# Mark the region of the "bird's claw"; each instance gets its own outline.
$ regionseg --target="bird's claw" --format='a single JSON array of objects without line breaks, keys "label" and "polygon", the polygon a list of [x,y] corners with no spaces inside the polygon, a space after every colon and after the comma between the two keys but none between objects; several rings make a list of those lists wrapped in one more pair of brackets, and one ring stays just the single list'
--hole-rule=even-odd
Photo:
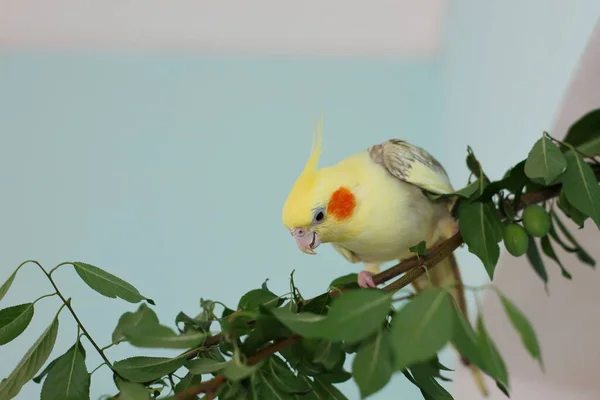
[{"label": "bird's claw", "polygon": [[459,222],[457,222],[454,224],[453,231],[453,236],[460,232],[460,227]]},{"label": "bird's claw", "polygon": [[363,270],[358,273],[358,285],[362,288],[375,288],[376,286],[373,279],[373,273],[368,271]]}]

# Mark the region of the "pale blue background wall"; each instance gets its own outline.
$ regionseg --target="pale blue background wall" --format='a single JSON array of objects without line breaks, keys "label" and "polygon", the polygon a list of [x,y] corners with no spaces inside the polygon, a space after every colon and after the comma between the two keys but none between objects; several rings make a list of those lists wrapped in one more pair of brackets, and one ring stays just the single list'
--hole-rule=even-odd
[{"label": "pale blue background wall", "polygon": [[[304,162],[310,143],[313,116],[319,107],[325,114],[323,163],[332,163],[375,142],[398,135],[430,149],[446,166],[456,187],[466,180],[464,158],[466,143],[470,143],[494,176],[527,154],[525,149],[512,150],[509,140],[521,137],[533,142],[541,130],[549,127],[560,98],[600,10],[593,2],[579,2],[577,7],[554,1],[554,11],[545,11],[544,1],[531,1],[539,7],[519,7],[520,16],[507,5],[496,8],[473,1],[459,1],[450,6],[443,55],[432,62],[266,58],[106,55],[101,56],[57,54],[33,55],[4,54],[0,56],[0,180],[2,187],[0,281],[22,260],[33,257],[49,267],[63,260],[81,260],[96,264],[128,280],[157,302],[157,312],[164,323],[171,323],[179,310],[194,314],[200,297],[217,299],[234,306],[240,295],[268,278],[272,291],[287,292],[289,274],[295,267],[297,283],[307,297],[319,293],[333,277],[355,270],[326,247],[315,257],[301,255],[280,223],[280,210],[290,185]],[[77,311],[91,310],[82,321],[102,344],[107,344],[119,314],[137,307],[92,293],[68,267],[56,275],[62,290],[73,299]],[[0,350],[0,375],[5,377],[50,320],[59,302],[54,299],[40,301],[35,318],[26,334]],[[32,266],[23,269],[1,307],[31,300],[51,288]],[[71,317],[64,313],[54,356],[61,354],[76,339]],[[385,399],[402,393],[411,399],[417,394],[400,375],[375,398]],[[479,282],[483,276],[474,258],[462,250],[459,256],[468,282]],[[113,393],[110,375],[103,369],[94,376],[93,397]],[[108,351],[111,358],[122,358],[138,352],[123,345]],[[30,383],[17,398],[36,398],[39,386]],[[511,31],[506,38],[506,21],[493,22],[490,13],[510,19]],[[359,398],[352,382],[341,386],[351,399]],[[88,369],[98,365],[98,357],[90,350]]]}]

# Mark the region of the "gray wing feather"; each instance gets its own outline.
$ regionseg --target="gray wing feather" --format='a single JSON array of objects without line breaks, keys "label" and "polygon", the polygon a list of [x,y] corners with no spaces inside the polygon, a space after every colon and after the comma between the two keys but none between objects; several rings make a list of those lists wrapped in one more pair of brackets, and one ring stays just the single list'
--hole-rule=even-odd
[{"label": "gray wing feather", "polygon": [[396,178],[419,187],[422,189],[435,194],[446,194],[454,191],[450,182],[448,175],[440,163],[429,153],[420,147],[412,145],[405,141],[397,139],[391,139],[382,143],[369,147],[367,150],[372,160],[378,164],[384,167]]}]

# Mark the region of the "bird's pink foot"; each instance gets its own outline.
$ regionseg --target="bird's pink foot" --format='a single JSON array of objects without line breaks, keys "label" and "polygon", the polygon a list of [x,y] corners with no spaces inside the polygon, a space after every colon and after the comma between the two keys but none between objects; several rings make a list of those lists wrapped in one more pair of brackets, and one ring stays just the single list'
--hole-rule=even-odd
[{"label": "bird's pink foot", "polygon": [[453,235],[455,235],[460,232],[460,229],[459,222],[455,222],[453,229]]},{"label": "bird's pink foot", "polygon": [[358,285],[362,288],[375,288],[376,286],[373,280],[373,273],[368,271],[362,270],[364,271],[359,272],[358,275]]}]

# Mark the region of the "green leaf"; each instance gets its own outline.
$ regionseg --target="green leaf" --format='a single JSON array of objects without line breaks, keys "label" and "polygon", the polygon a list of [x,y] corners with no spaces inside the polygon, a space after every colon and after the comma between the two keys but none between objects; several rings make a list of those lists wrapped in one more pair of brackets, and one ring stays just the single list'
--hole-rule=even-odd
[{"label": "green leaf", "polygon": [[465,357],[481,369],[484,370],[485,366],[482,359],[478,345],[478,338],[473,328],[468,320],[461,311],[454,307],[455,311],[455,320],[453,324],[453,332],[451,341],[457,349],[461,355]]},{"label": "green leaf", "polygon": [[89,399],[90,395],[90,376],[87,370],[85,362],[85,350],[79,341],[59,358],[49,373],[43,384],[41,394],[41,400],[78,400]]},{"label": "green leaf", "polygon": [[202,381],[202,375],[195,375],[191,373],[187,373],[175,386],[174,389],[175,393],[181,392],[182,391],[187,388],[195,386],[201,383]]},{"label": "green leaf", "polygon": [[329,284],[329,288],[338,288],[345,287],[349,285],[357,285],[358,274],[356,273],[349,273],[351,274],[344,275],[339,277],[335,279]]},{"label": "green leaf", "polygon": [[390,332],[386,329],[380,329],[374,336],[374,337],[361,347],[359,349],[352,365],[352,370],[354,378],[360,390],[361,398],[365,398],[383,388],[389,381],[395,370],[393,365],[392,350],[390,339]]},{"label": "green leaf", "polygon": [[50,325],[46,329],[27,352],[15,368],[7,378],[0,382],[0,399],[7,400],[14,398],[21,390],[22,386],[34,377],[47,360],[54,346],[59,327],[58,312]]},{"label": "green leaf", "polygon": [[543,253],[547,256],[553,259],[559,266],[561,270],[562,275],[567,279],[572,279],[572,275],[568,272],[556,254],[553,248],[548,235],[541,238],[541,245]]},{"label": "green leaf", "polygon": [[583,228],[584,224],[588,217],[588,216],[581,212],[570,204],[566,198],[564,190],[561,190],[557,203],[559,207],[567,217],[568,217],[581,228]]},{"label": "green leaf", "polygon": [[426,400],[453,400],[453,398],[436,380],[433,374],[431,373],[435,371],[426,363],[419,363],[409,367],[416,384],[420,389]]},{"label": "green leaf", "polygon": [[587,155],[600,154],[600,109],[596,109],[587,113],[578,120],[570,127],[564,140],[563,141],[576,147],[578,150]]},{"label": "green leaf", "polygon": [[504,178],[500,180],[492,182],[486,186],[482,194],[477,199],[484,202],[491,200],[493,195],[507,188],[512,193],[521,192],[527,181],[527,178],[524,172],[524,165],[527,160],[524,160],[513,167],[506,173]]},{"label": "green leaf", "polygon": [[391,295],[387,294],[380,290],[372,289],[352,289],[346,291],[332,301],[331,307],[326,319],[323,323],[323,329],[320,335],[325,338],[330,340],[339,341],[356,342],[366,338],[373,333],[380,327],[391,308]]},{"label": "green leaf", "polygon": [[438,194],[427,193],[427,197],[431,200],[436,200],[442,197],[452,197],[459,196],[463,198],[468,199],[472,197],[482,185],[478,178],[463,188],[455,192]]},{"label": "green leaf", "polygon": [[238,354],[234,354],[233,358],[225,365],[225,367],[223,370],[223,375],[229,380],[233,382],[239,381],[249,376],[261,366],[264,361],[262,361],[254,365],[248,365],[241,361]]},{"label": "green leaf", "polygon": [[461,203],[459,210],[459,221],[460,231],[466,244],[470,252],[478,256],[483,263],[490,278],[493,279],[495,268],[499,258],[500,250],[498,243],[503,237],[503,231],[502,224],[496,211],[490,203],[474,202],[476,203]]},{"label": "green leaf", "polygon": [[563,178],[563,190],[568,201],[574,208],[589,216],[596,224],[600,229],[600,188],[592,168],[578,154],[571,152],[566,157],[568,166]]},{"label": "green leaf", "polygon": [[[189,317],[188,315],[183,312],[179,312],[176,317],[175,322],[178,330],[182,333],[186,333],[192,331],[197,332],[195,331],[200,331],[205,332],[209,330],[210,326],[209,321],[203,320],[199,320],[198,317],[194,318]],[[178,324],[183,323],[183,329],[180,328]]]},{"label": "green leaf", "polygon": [[256,398],[268,400],[293,400],[296,398],[292,395],[284,391],[280,387],[276,382],[275,376],[268,372],[261,370],[254,377],[254,384],[258,386],[258,393],[255,393]]},{"label": "green leaf", "polygon": [[49,362],[46,366],[42,371],[42,372],[32,379],[34,382],[39,384],[42,380],[50,371],[54,366],[60,359],[62,355]]},{"label": "green leaf", "polygon": [[150,304],[154,304],[153,300],[144,298],[136,288],[127,282],[95,266],[81,262],[73,262],[72,264],[80,277],[90,288],[103,295],[110,298],[120,298],[128,302],[135,303],[145,300]]},{"label": "green leaf", "polygon": [[451,339],[453,332],[453,308],[449,294],[443,289],[434,288],[425,290],[416,296],[393,316],[391,323],[392,346],[397,370],[401,370],[414,363],[429,360]]},{"label": "green leaf", "polygon": [[190,372],[195,375],[206,374],[216,372],[221,370],[231,361],[220,361],[212,359],[206,358],[200,358],[188,361],[185,365]]},{"label": "green leaf", "polygon": [[326,370],[332,370],[341,360],[345,355],[341,349],[341,344],[338,342],[333,342],[326,340],[319,340],[315,350],[316,355],[313,359],[314,363],[323,365]]},{"label": "green leaf", "polygon": [[409,247],[409,250],[414,253],[415,253],[420,256],[424,256],[426,253],[427,248],[426,243],[425,241],[422,241],[417,244],[417,245]]},{"label": "green leaf", "polygon": [[272,314],[282,323],[291,330],[307,338],[318,338],[323,336],[321,329],[326,318],[326,317],[308,312],[296,313],[291,312],[287,307],[285,308],[279,308],[272,310]]},{"label": "green leaf", "polygon": [[117,386],[120,391],[119,400],[151,400],[150,394],[147,388],[142,384],[124,381],[119,379],[117,382]]},{"label": "green leaf", "polygon": [[332,305],[327,317],[307,312],[295,314],[285,308],[280,308],[272,310],[273,315],[292,331],[308,338],[322,338],[337,341],[345,341],[352,342],[364,339],[378,328],[390,310],[391,304],[391,297],[380,290],[354,289],[348,291],[333,300]]},{"label": "green leaf", "polygon": [[283,300],[270,291],[265,289],[255,289],[250,291],[241,297],[238,306],[238,310],[244,310],[251,311],[256,309],[260,305],[264,306],[262,307],[273,308],[279,306]]},{"label": "green leaf", "polygon": [[567,163],[565,157],[559,149],[548,137],[546,133],[541,137],[534,145],[529,154],[525,164],[525,174],[533,181],[547,186],[553,183],[567,168]]},{"label": "green leaf", "polygon": [[532,236],[528,234],[529,240],[529,245],[527,250],[526,255],[531,265],[537,274],[543,281],[544,283],[548,283],[548,277],[546,269],[538,249],[537,244]]},{"label": "green leaf", "polygon": [[34,314],[34,303],[25,303],[0,310],[0,345],[7,344],[23,333],[30,323]]},{"label": "green leaf", "polygon": [[468,168],[474,175],[478,177],[482,177],[485,179],[487,178],[484,173],[483,170],[472,149],[470,146],[467,146],[467,152],[468,154],[466,159],[466,163]]},{"label": "green leaf", "polygon": [[[301,394],[312,390],[311,386],[303,379],[292,372],[281,358],[277,356],[273,356],[269,358],[268,367],[274,383],[277,387],[286,393]],[[267,366],[265,365],[265,370]]]},{"label": "green leaf", "polygon": [[561,245],[565,251],[570,252],[575,252],[577,256],[580,261],[593,267],[595,267],[596,263],[592,257],[585,251],[571,234],[567,228],[560,219],[556,213],[552,209],[551,215],[562,233],[573,246],[576,246],[573,248],[569,248],[558,236],[552,223],[549,233],[553,239]]},{"label": "green leaf", "polygon": [[186,361],[186,355],[184,355],[174,358],[137,356],[118,361],[114,364],[114,368],[122,377],[131,381],[140,383],[154,380],[173,372],[182,366]]},{"label": "green leaf", "polygon": [[516,207],[519,205],[521,196],[524,188],[527,184],[528,180],[525,174],[524,167],[527,160],[523,160],[510,170],[509,174],[507,178],[506,187],[509,191],[515,195],[514,200],[514,206]]},{"label": "green leaf", "polygon": [[135,327],[125,330],[124,335],[128,342],[134,346],[148,348],[159,348],[188,349],[198,347],[206,340],[207,334],[200,332],[191,332],[178,335],[170,328],[166,326],[158,324],[140,324]]},{"label": "green leaf", "polygon": [[314,386],[315,390],[319,397],[317,397],[318,399],[337,400],[347,400],[347,397],[342,394],[335,386],[328,382],[324,381],[318,377],[314,377]]},{"label": "green leaf", "polygon": [[[218,389],[217,394],[219,400],[250,400],[247,390],[240,382],[233,383],[231,382],[226,382]],[[205,395],[202,400],[206,399]]]},{"label": "green leaf", "polygon": [[318,375],[320,379],[324,382],[333,383],[341,383],[347,381],[352,378],[352,374],[342,369],[337,369],[337,370],[329,372],[322,373]]},{"label": "green leaf", "polygon": [[491,377],[495,379],[500,388],[507,393],[509,388],[508,375],[505,364],[493,341],[490,337],[486,329],[482,318],[479,316],[477,320],[478,340],[478,346],[480,350],[483,362],[485,366],[485,370]]},{"label": "green leaf", "polygon": [[502,303],[505,311],[509,318],[513,326],[520,336],[524,346],[532,357],[539,362],[540,365],[543,369],[543,363],[540,346],[537,337],[533,328],[528,320],[516,306],[516,305],[503,295],[499,294]]},{"label": "green leaf", "polygon": [[257,352],[271,340],[277,340],[286,338],[292,335],[291,331],[265,309],[260,309],[261,311],[256,319],[254,323],[254,328],[247,336],[240,349],[241,349],[244,354],[252,354]]},{"label": "green leaf", "polygon": [[483,185],[479,179],[477,179],[463,188],[453,193],[454,194],[464,198],[467,199],[471,198],[476,193],[480,190]]},{"label": "green leaf", "polygon": [[261,288],[265,290],[269,290],[268,287],[267,283],[269,279],[270,278],[266,278],[264,282],[261,284]]},{"label": "green leaf", "polygon": [[142,303],[134,313],[130,312],[126,312],[120,317],[116,326],[112,334],[112,341],[115,342],[126,339],[124,333],[125,331],[141,325],[155,325],[159,324],[159,320],[155,312],[144,303]]},{"label": "green leaf", "polygon": [[280,350],[280,354],[285,358],[292,368],[296,369],[299,374],[304,375],[312,375],[312,376],[320,374],[324,372],[324,368],[320,365],[312,363],[312,358],[315,356],[310,351],[306,349],[303,343],[301,343],[308,339],[304,338],[299,342],[296,342],[290,347]]},{"label": "green leaf", "polygon": [[[302,310],[304,312],[310,312],[315,314],[324,315],[328,314],[328,307],[331,303],[332,297],[329,292],[320,295],[314,298],[310,299],[310,301],[303,305]],[[356,283],[356,280],[353,282]]]},{"label": "green leaf", "polygon": [[0,288],[0,302],[7,293],[11,286],[16,276],[17,270],[15,270],[3,284]]}]

